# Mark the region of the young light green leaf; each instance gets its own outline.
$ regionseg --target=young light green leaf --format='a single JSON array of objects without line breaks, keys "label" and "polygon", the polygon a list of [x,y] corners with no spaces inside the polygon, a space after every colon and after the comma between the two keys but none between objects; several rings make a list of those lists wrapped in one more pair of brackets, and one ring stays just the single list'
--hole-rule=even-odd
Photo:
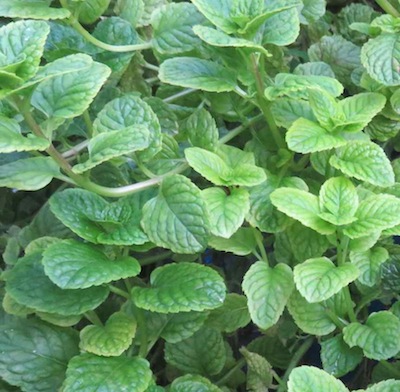
[{"label": "young light green leaf", "polygon": [[271,110],[274,116],[277,125],[281,126],[287,129],[289,129],[294,122],[300,118],[304,118],[310,120],[308,121],[316,122],[316,119],[314,115],[308,102],[301,100],[286,98],[279,98],[273,101],[271,105]]},{"label": "young light green leaf", "polygon": [[51,157],[36,157],[32,158],[20,159],[19,160],[9,163],[0,166],[0,187],[15,188],[19,190],[30,190],[28,191],[38,190],[48,185],[54,177],[58,177],[60,174],[59,168],[56,162]]},{"label": "young light green leaf", "polygon": [[202,196],[209,214],[211,232],[213,235],[225,238],[230,238],[239,228],[243,223],[245,216],[250,208],[249,199],[249,194],[247,190],[240,188],[231,188],[229,195],[221,188],[212,187],[202,191]]},{"label": "young light green leaf", "polygon": [[47,117],[72,118],[81,115],[90,105],[104,83],[110,75],[111,71],[108,67],[101,63],[93,62],[90,67],[76,72],[57,76],[39,83],[32,96],[31,102],[34,107],[44,113]]},{"label": "young light green leaf", "polygon": [[191,373],[209,376],[218,374],[224,367],[226,360],[226,352],[223,338],[221,333],[212,328],[204,327],[191,337],[178,343],[173,344],[167,342],[165,345],[165,358],[166,362],[187,373]]},{"label": "young light green leaf", "polygon": [[78,164],[73,167],[73,171],[76,173],[82,173],[97,166],[102,163],[111,159],[137,151],[145,150],[149,146],[150,138],[150,132],[144,125],[135,125],[123,129],[99,134],[90,139],[88,147],[89,153],[89,159],[83,163]]},{"label": "young light green leaf", "polygon": [[364,237],[386,229],[388,229],[400,224],[400,199],[390,195],[382,194],[371,196],[361,202],[355,215],[356,221],[347,226],[344,230],[345,234],[352,239],[357,238]]},{"label": "young light green leaf", "polygon": [[271,55],[264,47],[253,42],[242,38],[237,38],[229,35],[221,31],[205,26],[198,25],[193,28],[194,33],[209,45],[219,47],[229,47],[248,48],[254,51],[261,52],[267,56]]},{"label": "young light green leaf", "polygon": [[165,178],[160,187],[158,196],[148,201],[143,208],[143,217],[141,223],[144,230],[152,242],[159,246],[169,248],[175,252],[187,254],[194,253],[201,251],[206,247],[209,236],[209,222],[207,214],[206,206],[201,197],[201,191],[186,177],[180,175],[176,175]]},{"label": "young light green leaf", "polygon": [[400,72],[396,64],[400,61],[400,39],[398,34],[383,33],[377,37],[369,40],[362,48],[361,56],[361,60],[369,75],[375,80],[386,86],[396,86],[400,84]]},{"label": "young light green leaf", "polygon": [[148,238],[140,226],[141,214],[142,208],[145,203],[153,194],[153,192],[142,192],[119,199],[117,202],[111,203],[106,202],[103,198],[91,192],[80,189],[68,189],[61,192],[54,194],[50,200],[51,210],[60,221],[83,239],[95,243],[114,245],[140,245],[148,242]]},{"label": "young light green leaf", "polygon": [[28,134],[26,137],[21,134],[21,129],[17,121],[8,118],[0,115],[0,153],[8,153],[16,151],[32,151],[36,150],[40,151],[44,150],[49,147],[50,143],[47,139],[36,136],[32,134]]},{"label": "young light green leaf", "polygon": [[94,286],[99,286],[105,283],[138,275],[140,271],[140,265],[138,261],[131,257],[120,257],[115,260],[111,260],[101,251],[95,248],[91,245],[82,243],[74,240],[65,240],[49,246],[43,253],[43,262],[45,274],[58,286],[63,289],[82,289]]},{"label": "young light green leaf", "polygon": [[400,342],[398,338],[400,331],[400,321],[395,315],[388,311],[381,311],[376,313],[372,313],[368,318],[364,325],[357,322],[347,325],[343,330],[345,342],[351,347],[357,346],[362,348],[365,356],[368,358],[378,360],[383,360],[388,359],[396,355],[400,350]]},{"label": "young light green leaf", "polygon": [[346,145],[349,142],[340,134],[331,132],[314,122],[304,118],[300,118],[293,122],[286,135],[286,140],[290,149],[296,152],[302,153],[304,154],[314,152],[322,151]]},{"label": "young light green leaf", "polygon": [[199,147],[211,151],[215,150],[218,142],[219,134],[218,129],[216,123],[214,119],[208,111],[203,108],[197,110],[190,115],[184,124],[184,128],[188,136],[189,141],[193,147]]},{"label": "young light green leaf", "polygon": [[311,303],[317,303],[328,299],[345,287],[359,276],[360,272],[354,264],[346,263],[337,267],[331,260],[325,257],[321,257],[307,260],[294,268],[294,281],[298,290],[307,301]]},{"label": "young light green leaf", "polygon": [[220,237],[211,237],[208,242],[208,245],[217,250],[227,252],[231,252],[235,254],[240,256],[244,256],[252,253],[257,246],[256,237],[257,234],[253,228],[246,228],[242,227],[237,230],[229,239],[227,239]]},{"label": "young light green leaf", "polygon": [[36,311],[36,316],[37,316],[42,320],[54,325],[62,327],[69,327],[74,326],[79,323],[79,322],[82,318],[82,315],[74,315],[66,316],[55,313],[40,312]]},{"label": "young light green leaf", "polygon": [[258,354],[249,351],[244,347],[240,349],[240,353],[242,354],[246,361],[248,369],[247,370],[247,375],[246,386],[248,391],[260,391],[267,390],[272,384],[273,380],[272,371],[271,373],[272,368],[268,361],[262,356]]},{"label": "young light green leaf", "polygon": [[336,377],[341,377],[353,370],[363,360],[363,351],[356,347],[351,348],[344,342],[342,333],[333,337],[321,342],[321,358],[324,370]]},{"label": "young light green leaf", "polygon": [[389,257],[388,251],[384,248],[380,247],[375,247],[364,252],[350,252],[350,260],[360,271],[360,275],[358,279],[362,284],[371,287],[378,283],[380,276],[380,267]]},{"label": "young light green leaf", "polygon": [[63,385],[63,392],[95,392],[101,390],[105,392],[111,392],[127,390],[133,390],[136,392],[145,392],[150,384],[152,379],[152,374],[148,361],[142,358],[136,357],[122,357],[124,356],[106,358],[97,356],[92,354],[85,353],[75,357],[69,362],[66,374],[66,379]]},{"label": "young light green leaf", "polygon": [[279,319],[294,288],[292,271],[289,266],[283,264],[279,264],[272,269],[264,262],[259,261],[252,265],[244,277],[242,285],[243,290],[248,299],[248,305],[251,317],[254,323],[262,329],[267,329],[274,325]]},{"label": "young light green leaf", "polygon": [[153,271],[150,277],[151,284],[151,288],[137,287],[132,288],[132,299],[137,307],[160,313],[174,313],[194,311],[201,311],[209,309],[213,309],[221,306],[225,298],[226,287],[222,278],[217,272],[208,267],[193,263],[184,262],[177,264],[170,264],[160,267]]},{"label": "young light green leaf", "polygon": [[309,94],[309,102],[312,110],[320,125],[330,131],[333,126],[333,119],[337,118],[342,114],[339,105],[333,97],[329,94],[323,91],[313,90],[310,89]]},{"label": "young light green leaf", "polygon": [[386,380],[384,381],[383,381],[373,385],[366,389],[366,392],[396,392],[400,387],[400,381],[398,380]]},{"label": "young light green leaf", "polygon": [[171,392],[222,392],[222,390],[212,383],[207,379],[198,375],[191,375],[189,374],[184,376],[176,378],[171,385]]},{"label": "young light green leaf", "polygon": [[337,169],[342,171],[346,175],[350,176],[377,186],[386,187],[394,185],[394,173],[389,160],[382,148],[373,142],[361,141],[355,141],[336,150],[336,154],[330,158],[330,164]]},{"label": "young light green leaf", "polygon": [[2,0],[0,7],[0,16],[8,18],[18,18],[41,19],[62,19],[66,18],[70,16],[69,10],[62,8],[55,8],[49,7],[49,1],[45,0]]},{"label": "young light green leaf", "polygon": [[230,333],[236,331],[237,329],[245,327],[251,320],[248,310],[247,304],[247,300],[245,296],[231,293],[226,296],[223,305],[211,311],[210,312],[205,324],[220,331]]},{"label": "young light green leaf", "polygon": [[[271,44],[279,46],[284,46],[292,44],[297,38],[300,32],[300,22],[298,12],[296,8],[290,8],[269,17],[266,21],[263,27],[263,32],[262,41],[263,45],[267,44]],[[271,5],[275,3],[275,2],[269,2]],[[288,2],[277,2],[282,4]],[[293,1],[292,4],[297,2]]]},{"label": "young light green leaf", "polygon": [[128,349],[131,344],[136,332],[136,320],[122,312],[116,312],[110,316],[104,326],[92,325],[87,326],[80,331],[80,348],[85,351],[96,355],[109,357],[114,356],[120,356],[124,351]]},{"label": "young light green leaf", "polygon": [[299,221],[305,226],[309,227],[322,234],[331,234],[335,231],[335,227],[329,223],[323,220],[319,216],[320,212],[318,197],[305,191],[298,189],[283,187],[275,190],[270,196],[272,202],[278,210],[284,213],[290,217]]},{"label": "young light green leaf", "polygon": [[160,65],[159,76],[160,80],[165,83],[183,87],[191,88],[211,92],[215,92],[234,91],[237,85],[236,76],[232,71],[217,63],[212,61],[188,57],[176,57],[165,61]]},{"label": "young light green leaf", "polygon": [[22,318],[11,318],[0,325],[0,377],[12,385],[20,387],[22,391],[41,392],[48,392],[58,390],[63,382],[68,361],[79,353],[77,334],[72,329],[60,328],[32,319],[27,320]]},{"label": "young light green leaf", "polygon": [[110,3],[110,0],[88,0],[80,1],[76,2],[75,0],[70,0],[68,6],[68,7],[74,15],[76,12],[79,16],[79,21],[85,24],[91,24],[95,22],[107,9]]},{"label": "young light green leaf", "polygon": [[187,3],[171,3],[156,9],[152,16],[151,24],[153,29],[153,38],[152,42],[154,47],[159,53],[168,54],[182,53],[191,51],[201,44],[200,39],[193,33],[192,26],[203,23],[204,17],[199,13],[194,5]]},{"label": "young light green leaf", "polygon": [[301,366],[294,369],[290,374],[288,384],[288,392],[313,392],[317,391],[332,392],[349,392],[349,391],[344,384],[333,376],[318,368],[309,366]]},{"label": "young light green leaf", "polygon": [[330,66],[330,65],[322,61],[316,61],[312,62],[308,62],[299,64],[293,71],[294,74],[301,75],[305,75],[326,76],[331,78],[335,78],[335,75]]},{"label": "young light green leaf", "polygon": [[6,291],[18,302],[39,311],[51,313],[56,313],[66,316],[81,314],[98,306],[107,298],[109,291],[106,286],[93,287],[82,290],[64,290],[55,285],[45,274],[41,260],[41,256],[39,252],[20,259],[13,269],[6,275]]},{"label": "young light green leaf", "polygon": [[326,181],[320,189],[319,198],[320,208],[321,212],[319,216],[323,219],[335,225],[347,225],[355,220],[354,216],[357,210],[359,203],[358,197],[356,189],[351,181],[344,177],[335,177]]},{"label": "young light green leaf", "polygon": [[[0,42],[0,56],[3,57],[2,62],[2,67],[16,65],[11,73],[24,80],[26,80],[34,76],[38,70],[46,39],[50,31],[48,24],[43,21],[36,21],[28,20],[9,23],[0,28],[0,35],[2,38]],[[0,5],[0,15],[1,13],[1,8],[8,5]]]}]

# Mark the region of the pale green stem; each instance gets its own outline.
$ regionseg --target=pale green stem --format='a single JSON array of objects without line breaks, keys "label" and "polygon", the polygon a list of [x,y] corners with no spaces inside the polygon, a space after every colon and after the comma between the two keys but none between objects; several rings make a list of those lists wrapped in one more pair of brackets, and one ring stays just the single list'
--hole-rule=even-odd
[{"label": "pale green stem", "polygon": [[108,285],[109,290],[114,293],[123,297],[127,299],[130,299],[130,294],[123,290],[116,287],[112,285]]},{"label": "pale green stem", "polygon": [[229,370],[222,378],[215,383],[218,386],[222,386],[226,384],[238,369],[241,369],[246,363],[245,359],[243,358],[242,358],[238,361],[237,361],[236,365]]},{"label": "pale green stem", "polygon": [[163,102],[168,103],[172,102],[182,97],[192,93],[198,90],[189,88],[184,90],[169,97],[163,99]]},{"label": "pale green stem", "polygon": [[69,158],[73,157],[79,153],[81,151],[87,148],[89,144],[89,140],[86,140],[76,145],[70,149],[61,154],[62,157],[66,159]]},{"label": "pale green stem", "polygon": [[103,326],[103,324],[97,314],[96,314],[94,310],[90,310],[86,312],[85,311],[84,316],[93,324],[99,326]]},{"label": "pale green stem", "polygon": [[395,9],[393,5],[388,2],[390,1],[384,0],[376,0],[376,3],[387,13],[397,18],[398,17],[400,17],[400,13]]}]

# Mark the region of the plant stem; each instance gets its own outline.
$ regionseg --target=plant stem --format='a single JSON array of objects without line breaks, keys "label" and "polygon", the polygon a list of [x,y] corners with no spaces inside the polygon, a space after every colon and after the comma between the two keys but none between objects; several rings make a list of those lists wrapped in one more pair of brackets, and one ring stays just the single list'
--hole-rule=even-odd
[{"label": "plant stem", "polygon": [[103,326],[103,324],[97,314],[96,314],[94,310],[90,310],[86,312],[85,311],[84,316],[93,324],[99,326]]},{"label": "plant stem", "polygon": [[367,305],[374,300],[379,298],[381,294],[381,291],[379,290],[374,290],[374,291],[361,298],[361,299],[358,303],[355,310],[355,314],[358,315],[361,310]]},{"label": "plant stem", "polygon": [[383,360],[384,361],[380,361],[380,364],[386,369],[394,376],[397,378],[395,379],[400,379],[400,370],[394,367],[390,362]]},{"label": "plant stem", "polygon": [[61,154],[62,157],[66,159],[69,158],[71,158],[78,154],[78,153],[86,148],[89,144],[89,140],[86,140],[76,145],[70,149]]},{"label": "plant stem", "polygon": [[331,320],[338,328],[343,329],[347,324],[336,315],[331,309],[327,308],[326,307],[325,311]]},{"label": "plant stem", "polygon": [[108,285],[110,291],[127,299],[130,299],[130,294],[125,291],[117,287],[112,285]]},{"label": "plant stem", "polygon": [[305,340],[299,348],[294,354],[291,361],[290,362],[284,375],[282,378],[282,380],[285,384],[286,385],[282,385],[278,388],[277,392],[283,392],[287,390],[287,388],[286,384],[288,380],[291,372],[298,364],[302,358],[307,352],[310,348],[313,343],[314,339],[314,337],[310,336]]},{"label": "plant stem", "polygon": [[259,114],[243,123],[243,125],[239,126],[236,128],[230,131],[219,140],[219,144],[225,144],[237,136],[244,131],[251,125],[258,121],[264,117],[263,114]]},{"label": "plant stem", "polygon": [[261,237],[257,235],[255,236],[258,247],[261,253],[262,259],[262,261],[266,262],[269,266],[269,262],[268,257],[266,252],[265,247],[261,238],[259,238]]},{"label": "plant stem", "polygon": [[148,345],[147,328],[144,316],[142,309],[136,308],[135,314],[137,319],[138,325],[138,326],[141,330],[141,335],[139,353],[138,355],[143,358],[147,357],[148,351]]},{"label": "plant stem", "polygon": [[164,260],[169,257],[172,256],[173,252],[169,251],[167,251],[156,255],[150,256],[140,259],[139,258],[139,262],[142,267],[148,265]]},{"label": "plant stem", "polygon": [[127,45],[111,45],[103,42],[92,36],[75,18],[71,17],[69,20],[71,26],[77,31],[88,41],[94,45],[98,47],[107,51],[123,53],[126,52],[137,51],[152,48],[152,42],[145,42],[141,44]]},{"label": "plant stem", "polygon": [[83,114],[83,119],[87,129],[87,133],[89,137],[90,138],[91,138],[93,134],[93,126],[88,110],[85,110]]},{"label": "plant stem", "polygon": [[400,14],[388,0],[376,0],[376,3],[387,13],[393,16],[394,17],[400,17]]},{"label": "plant stem", "polygon": [[234,367],[231,368],[221,379],[214,383],[218,386],[221,386],[227,383],[229,380],[237,370],[241,368],[246,364],[246,360],[244,358],[240,358],[242,359],[238,360]]},{"label": "plant stem", "polygon": [[169,97],[163,99],[163,102],[168,103],[169,103],[178,99],[182,97],[192,93],[198,90],[194,89],[188,88]]}]

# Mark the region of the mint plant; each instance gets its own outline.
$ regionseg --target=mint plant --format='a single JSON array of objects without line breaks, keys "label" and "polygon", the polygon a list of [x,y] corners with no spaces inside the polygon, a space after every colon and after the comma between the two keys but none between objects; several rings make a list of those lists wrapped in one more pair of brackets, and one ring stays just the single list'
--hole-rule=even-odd
[{"label": "mint plant", "polygon": [[393,0],[354,2],[314,0],[197,0],[176,2],[167,0],[2,0],[0,6],[0,165],[1,234],[0,389],[4,391],[53,392],[132,391],[138,392],[329,391],[390,392],[400,390],[400,246],[396,240],[400,233],[400,55],[399,48],[400,2]]}]

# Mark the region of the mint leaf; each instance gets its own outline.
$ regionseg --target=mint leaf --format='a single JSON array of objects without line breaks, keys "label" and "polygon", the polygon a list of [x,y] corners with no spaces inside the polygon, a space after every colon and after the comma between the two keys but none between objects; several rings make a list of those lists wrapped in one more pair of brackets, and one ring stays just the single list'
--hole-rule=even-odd
[{"label": "mint leaf", "polygon": [[18,302],[39,311],[51,313],[57,313],[61,315],[67,316],[80,314],[93,309],[100,305],[107,297],[109,292],[107,287],[103,286],[90,288],[82,290],[64,290],[55,285],[45,274],[41,262],[41,255],[37,253],[25,257],[19,260],[12,270],[6,275],[6,291]]},{"label": "mint leaf", "polygon": [[364,252],[350,252],[350,257],[351,263],[355,265],[360,271],[360,275],[358,279],[362,284],[371,287],[377,284],[380,278],[381,265],[386,261],[389,257],[388,251],[384,248],[380,247],[375,247]]},{"label": "mint leaf", "polygon": [[298,13],[296,8],[292,8],[278,13],[276,15],[272,15],[264,24],[264,29],[262,39],[262,44],[271,44],[280,46],[284,46],[292,44],[297,38],[299,34],[300,30],[300,23]]},{"label": "mint leaf", "polygon": [[160,187],[158,196],[152,199],[146,203],[143,209],[142,227],[152,242],[159,246],[168,248],[178,253],[184,253],[188,254],[197,252],[202,250],[206,247],[209,236],[209,222],[204,201],[202,200],[200,190],[188,179],[180,175],[176,175],[165,178]]},{"label": "mint leaf", "polygon": [[337,226],[349,224],[355,220],[354,216],[357,210],[359,203],[357,192],[351,181],[344,177],[336,177],[330,179],[324,183],[320,190],[319,197],[320,208],[321,210],[320,217]]},{"label": "mint leaf", "polygon": [[242,256],[247,255],[251,253],[255,250],[257,246],[256,238],[257,232],[252,228],[245,228],[240,228],[228,239],[221,237],[216,237],[214,236],[209,239],[208,245],[219,251],[231,252],[237,255]]},{"label": "mint leaf", "polygon": [[155,312],[164,313],[174,313],[194,311],[202,311],[208,309],[213,309],[221,306],[225,298],[226,287],[222,278],[218,273],[210,268],[197,264],[184,262],[177,264],[170,264],[160,267],[153,271],[150,277],[151,288],[137,287],[132,288],[132,299],[137,307]]},{"label": "mint leaf", "polygon": [[21,129],[17,121],[1,116],[0,117],[0,153],[9,153],[15,151],[32,151],[37,150],[42,151],[49,147],[50,142],[44,138],[38,137],[32,134],[28,134],[26,137],[21,134]]},{"label": "mint leaf", "polygon": [[149,364],[145,359],[137,357],[112,357],[108,358],[96,356],[92,354],[85,353],[75,357],[69,362],[63,389],[66,392],[74,392],[78,390],[82,392],[95,392],[101,390],[105,392],[112,392],[132,389],[136,392],[145,392],[152,379],[152,373],[150,369]]},{"label": "mint leaf", "polygon": [[80,1],[76,2],[75,0],[71,0],[68,5],[70,10],[74,13],[79,15],[79,21],[85,24],[91,24],[95,22],[107,9],[110,3],[110,0],[88,0]]},{"label": "mint leaf", "polygon": [[390,162],[383,149],[376,144],[371,142],[354,141],[341,148],[336,150],[336,154],[330,158],[330,164],[335,168],[342,171],[346,175],[350,176],[377,186],[386,187],[394,185],[394,174]]},{"label": "mint leaf", "polygon": [[226,359],[226,352],[223,338],[221,333],[212,328],[204,327],[189,338],[174,344],[166,342],[165,347],[165,359],[168,363],[185,372],[209,376],[218,374],[224,367]]},{"label": "mint leaf", "polygon": [[248,299],[248,305],[251,317],[254,323],[262,329],[267,329],[275,324],[282,314],[288,300],[294,288],[292,271],[288,265],[280,264],[271,269],[265,262],[259,261],[252,265],[244,277],[242,285],[243,290]]},{"label": "mint leaf", "polygon": [[59,167],[53,159],[49,157],[36,157],[32,158],[21,159],[0,166],[0,187],[15,188],[19,190],[30,190],[28,191],[38,190],[48,185],[54,177],[58,177],[60,174]]},{"label": "mint leaf", "polygon": [[73,240],[65,240],[48,246],[44,252],[42,261],[46,275],[58,286],[63,289],[82,289],[94,286],[99,286],[105,283],[138,275],[140,271],[140,266],[137,260],[131,257],[120,257],[115,260],[111,260],[101,251],[90,245]]},{"label": "mint leaf", "polygon": [[289,129],[294,122],[300,118],[304,118],[316,123],[316,119],[314,115],[308,102],[301,100],[292,99],[288,98],[277,98],[271,105],[271,110],[274,116],[277,125],[281,126],[287,129]]},{"label": "mint leaf", "polygon": [[109,357],[114,356],[120,356],[123,352],[129,348],[135,335],[136,329],[136,320],[121,312],[116,312],[110,316],[104,326],[91,325],[87,326],[80,331],[80,348],[85,351],[96,355]]},{"label": "mint leaf", "polygon": [[164,61],[160,66],[159,77],[162,82],[169,84],[212,92],[234,91],[237,85],[236,76],[232,71],[217,63],[211,61],[188,57],[177,57]]},{"label": "mint leaf", "polygon": [[356,347],[351,348],[344,342],[342,333],[333,337],[321,342],[321,358],[324,370],[336,377],[341,377],[355,369],[357,365],[361,362],[363,358],[362,351]]},{"label": "mint leaf", "polygon": [[32,105],[43,113],[48,117],[71,118],[81,115],[90,105],[102,86],[109,76],[111,72],[107,66],[94,61],[90,67],[76,72],[57,76],[41,82],[36,88],[32,96],[31,101]]},{"label": "mint leaf", "polygon": [[320,212],[318,197],[312,194],[299,189],[297,189],[282,187],[271,193],[270,197],[272,202],[278,209],[280,211],[284,213],[290,217],[299,221],[304,225],[322,234],[332,234],[335,230],[334,226],[327,222],[326,222],[319,217]]},{"label": "mint leaf", "polygon": [[342,382],[331,375],[318,368],[309,366],[301,366],[294,369],[290,374],[288,382],[288,392],[311,392],[315,391],[344,392],[349,392],[349,391]]},{"label": "mint leaf", "polygon": [[396,392],[396,391],[400,386],[400,381],[398,380],[387,380],[383,381],[373,385],[366,389],[366,392]]},{"label": "mint leaf", "polygon": [[226,238],[230,238],[239,228],[242,224],[250,206],[249,201],[249,194],[246,189],[238,188],[232,188],[228,195],[222,188],[215,188],[211,187],[202,191],[202,196],[209,214],[211,233],[214,235]]},{"label": "mint leaf", "polygon": [[200,40],[193,32],[192,27],[203,22],[204,20],[203,16],[199,13],[194,5],[187,3],[172,3],[156,9],[152,16],[151,22],[153,30],[153,38],[152,42],[155,48],[159,53],[168,54],[182,53],[191,51],[201,44]]},{"label": "mint leaf", "polygon": [[33,319],[27,320],[20,318],[9,318],[6,322],[2,322],[0,329],[0,375],[6,382],[19,387],[24,391],[41,392],[48,392],[58,390],[63,382],[68,361],[79,352],[77,334],[72,329],[60,328]]},{"label": "mint leaf", "polygon": [[249,351],[244,347],[240,349],[241,353],[246,360],[247,366],[248,367],[246,384],[247,390],[253,391],[257,391],[266,390],[272,385],[273,380],[272,371],[271,373],[272,368],[268,361],[262,356],[258,354]]},{"label": "mint leaf", "polygon": [[207,379],[198,375],[189,375],[191,374],[176,378],[171,385],[171,392],[222,392],[222,390],[212,383]]},{"label": "mint leaf", "polygon": [[41,19],[62,19],[66,18],[70,16],[70,12],[63,8],[53,8],[49,7],[49,1],[45,0],[3,0],[0,6],[0,16],[10,18],[18,18]]},{"label": "mint leaf", "polygon": [[381,311],[376,313],[372,313],[368,318],[364,325],[357,323],[351,323],[343,329],[344,337],[345,342],[351,347],[357,346],[362,348],[365,356],[368,358],[378,360],[383,360],[388,359],[396,355],[400,350],[400,343],[397,337],[400,332],[400,320],[389,311]]},{"label": "mint leaf", "polygon": [[308,302],[313,303],[320,302],[328,299],[345,287],[359,276],[360,272],[356,266],[350,263],[346,263],[340,266],[335,266],[331,260],[325,257],[321,257],[307,260],[301,264],[297,265],[294,269],[294,281],[300,293]]}]

